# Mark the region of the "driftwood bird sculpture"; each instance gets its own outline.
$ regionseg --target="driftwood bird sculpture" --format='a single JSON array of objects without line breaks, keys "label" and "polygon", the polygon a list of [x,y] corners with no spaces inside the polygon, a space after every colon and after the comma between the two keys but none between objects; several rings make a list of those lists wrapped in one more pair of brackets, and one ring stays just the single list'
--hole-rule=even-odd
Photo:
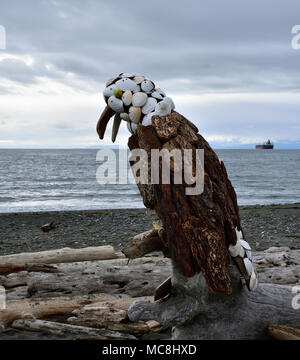
[{"label": "driftwood bird sculpture", "polygon": [[[146,320],[155,320],[167,327],[172,326],[172,339],[262,339],[269,338],[267,329],[270,324],[282,324],[291,327],[300,327],[299,310],[293,305],[293,287],[273,284],[258,284],[256,272],[252,264],[252,256],[250,246],[246,241],[241,225],[235,192],[228,178],[225,167],[203,137],[199,134],[196,126],[183,116],[176,112],[174,102],[150,80],[143,76],[129,73],[123,73],[109,80],[104,91],[104,97],[107,105],[98,122],[97,129],[100,139],[104,137],[105,130],[110,118],[114,116],[111,141],[115,141],[121,121],[126,121],[131,135],[127,143],[132,153],[138,149],[143,150],[146,157],[131,157],[130,162],[133,172],[142,172],[141,161],[145,164],[147,182],[136,181],[145,206],[155,210],[162,223],[147,233],[146,240],[137,244],[138,251],[143,253],[142,247],[159,249],[172,259],[173,268],[171,280],[166,280],[156,291],[155,302],[137,301],[133,302],[128,310],[128,316],[131,321]],[[155,157],[156,152],[174,154],[169,159],[170,181],[164,181],[164,157]],[[203,179],[201,191],[194,191],[199,178]],[[186,161],[184,154],[187,150],[193,155]],[[204,160],[196,155],[200,151],[204,156]],[[152,176],[153,164],[156,169],[154,179]],[[177,159],[174,151],[183,155]],[[196,180],[195,188],[191,180]],[[169,290],[172,296],[166,296]],[[198,173],[197,168],[203,169]]]},{"label": "driftwood bird sculpture", "polygon": [[[198,132],[197,127],[184,117],[175,111],[175,104],[168,96],[149,79],[143,76],[130,73],[121,73],[119,76],[109,79],[103,93],[107,105],[100,118],[97,125],[98,136],[103,139],[106,128],[110,118],[114,116],[114,121],[112,131],[112,141],[115,141],[120,124],[122,120],[126,121],[129,130],[132,134],[128,142],[129,150],[140,149],[146,150],[150,164],[152,150],[192,150],[191,173],[195,174],[196,165],[202,166],[202,173],[204,185],[202,193],[194,195],[186,195],[186,188],[190,185],[184,182],[178,184],[173,180],[177,165],[173,159],[170,164],[171,177],[170,183],[163,183],[160,176],[159,183],[138,184],[145,206],[155,210],[162,222],[164,233],[162,239],[174,264],[178,268],[182,275],[189,278],[201,272],[211,293],[231,294],[232,290],[230,277],[228,268],[232,258],[239,270],[249,290],[254,290],[257,285],[257,275],[252,263],[250,246],[245,240],[240,221],[236,195],[229,179],[224,165],[206,141]],[[195,152],[198,148],[204,150],[204,169],[202,164],[197,164],[198,159]],[[160,162],[158,167],[161,172],[162,165]]]}]

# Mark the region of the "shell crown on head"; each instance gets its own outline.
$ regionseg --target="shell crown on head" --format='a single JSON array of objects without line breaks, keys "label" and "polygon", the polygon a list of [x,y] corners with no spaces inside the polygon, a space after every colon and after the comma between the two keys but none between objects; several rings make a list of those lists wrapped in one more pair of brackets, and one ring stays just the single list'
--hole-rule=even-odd
[{"label": "shell crown on head", "polygon": [[[171,98],[166,96],[165,92],[155,86],[154,82],[144,76],[139,75],[132,73],[122,73],[116,77],[110,78],[106,83],[106,87],[103,92],[105,101],[110,108],[116,113],[115,118],[117,118],[119,123],[122,120],[126,121],[128,129],[131,133],[135,132],[139,123],[145,126],[152,125],[151,121],[152,115],[158,115],[162,116],[170,114],[175,108],[175,105]],[[116,134],[112,134],[113,141],[115,140]]]}]

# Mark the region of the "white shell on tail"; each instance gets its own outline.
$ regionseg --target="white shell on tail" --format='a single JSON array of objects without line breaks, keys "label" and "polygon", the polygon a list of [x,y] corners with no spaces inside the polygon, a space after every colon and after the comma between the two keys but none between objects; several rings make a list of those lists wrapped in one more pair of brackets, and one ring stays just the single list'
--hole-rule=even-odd
[{"label": "white shell on tail", "polygon": [[245,250],[246,254],[246,256],[250,259],[248,260],[252,260],[252,254],[251,250]]},{"label": "white shell on tail", "polygon": [[148,98],[147,94],[146,94],[143,92],[138,92],[134,94],[132,98],[132,105],[136,107],[140,107],[144,106]]},{"label": "white shell on tail", "polygon": [[103,94],[105,97],[109,97],[113,95],[114,95],[114,91],[116,90],[116,86],[114,84],[112,85],[111,85],[105,88],[104,92],[103,90]]},{"label": "white shell on tail", "polygon": [[124,112],[123,104],[122,100],[119,99],[114,96],[110,96],[108,100],[108,104],[112,110],[116,111],[114,112],[120,112],[118,113]]},{"label": "white shell on tail", "polygon": [[142,124],[143,126],[147,126],[152,125],[152,116],[157,114],[154,112],[152,112],[144,116],[143,121],[142,119]]},{"label": "white shell on tail", "polygon": [[245,250],[251,250],[251,247],[250,246],[246,241],[241,239],[240,242],[241,244]]},{"label": "white shell on tail", "polygon": [[257,288],[258,282],[258,281],[255,271],[253,271],[250,278],[249,287],[251,291],[253,291]]},{"label": "white shell on tail", "polygon": [[132,107],[129,108],[129,117],[132,122],[136,124],[138,124],[141,118],[141,108],[132,106]]},{"label": "white shell on tail", "polygon": [[229,249],[230,255],[233,257],[235,257],[239,256],[243,258],[245,254],[245,252],[240,242],[241,241],[237,241],[236,245],[229,244]]},{"label": "white shell on tail", "polygon": [[157,100],[154,98],[149,97],[146,102],[144,106],[142,108],[142,113],[144,114],[148,114],[153,111],[154,111],[155,108],[157,104]]},{"label": "white shell on tail", "polygon": [[138,125],[134,123],[130,122],[127,122],[127,127],[131,134],[135,133],[136,130]]},{"label": "white shell on tail", "polygon": [[170,106],[172,111],[173,110],[175,109],[175,105],[173,101],[170,97],[166,97],[162,100],[168,103]]},{"label": "white shell on tail", "polygon": [[123,91],[129,90],[130,91],[134,91],[132,90],[136,89],[137,85],[134,81],[128,78],[122,78],[115,83],[116,89],[119,89]]},{"label": "white shell on tail", "polygon": [[120,114],[120,118],[125,121],[130,121],[129,114],[125,112],[123,112]]},{"label": "white shell on tail", "polygon": [[123,93],[122,98],[122,100],[125,106],[129,106],[132,102],[132,96],[133,98],[131,91],[127,90]]},{"label": "white shell on tail", "polygon": [[165,101],[161,101],[156,105],[155,110],[156,114],[160,116],[163,116],[167,115],[171,113],[171,106],[166,102]]},{"label": "white shell on tail", "polygon": [[155,88],[153,87],[155,87],[153,82],[149,80],[143,80],[141,83],[141,88],[144,92],[149,93]]},{"label": "white shell on tail", "polygon": [[249,275],[251,275],[253,271],[253,267],[252,262],[247,258],[245,258],[243,259],[245,267]]},{"label": "white shell on tail", "polygon": [[236,237],[237,235],[237,240],[239,240],[243,239],[243,236],[241,231],[240,231],[236,228],[235,227]]}]

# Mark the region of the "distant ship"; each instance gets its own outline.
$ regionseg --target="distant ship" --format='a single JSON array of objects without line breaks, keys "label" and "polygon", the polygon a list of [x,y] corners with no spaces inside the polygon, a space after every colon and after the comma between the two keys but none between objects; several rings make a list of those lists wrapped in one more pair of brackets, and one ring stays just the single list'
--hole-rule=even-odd
[{"label": "distant ship", "polygon": [[261,145],[256,145],[256,149],[273,149],[274,147],[274,146],[271,142],[269,138],[267,141],[267,142]]}]

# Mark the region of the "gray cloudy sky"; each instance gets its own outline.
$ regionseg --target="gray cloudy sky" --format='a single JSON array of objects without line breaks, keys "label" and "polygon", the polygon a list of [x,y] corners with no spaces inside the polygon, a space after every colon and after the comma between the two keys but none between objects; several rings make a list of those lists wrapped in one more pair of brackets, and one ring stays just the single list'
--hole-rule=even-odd
[{"label": "gray cloudy sky", "polygon": [[[293,25],[300,24],[300,0],[277,1],[273,0],[187,0],[183,1],[173,0],[148,1],[136,0],[86,0],[11,0],[0,2],[0,24],[6,28],[6,50],[0,50],[0,147],[86,147],[99,144],[95,129],[96,122],[104,106],[101,93],[107,78],[124,71],[146,74],[152,79],[174,99],[177,110],[197,124],[201,134],[205,136],[213,146],[221,148],[250,146],[269,137],[282,147],[300,147],[300,50],[294,50],[291,45]],[[125,123],[119,136],[118,144],[126,145],[128,134]],[[110,145],[110,128],[102,145]]]}]

